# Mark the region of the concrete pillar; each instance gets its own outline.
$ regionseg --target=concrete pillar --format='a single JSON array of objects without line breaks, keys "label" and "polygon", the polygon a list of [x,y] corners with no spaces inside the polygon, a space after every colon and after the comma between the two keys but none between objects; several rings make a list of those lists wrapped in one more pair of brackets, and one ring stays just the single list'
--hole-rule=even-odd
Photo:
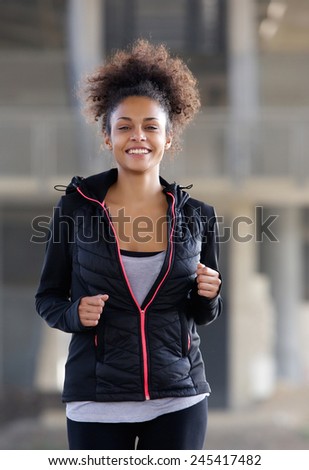
[{"label": "concrete pillar", "polygon": [[268,397],[273,392],[274,382],[274,328],[273,324],[274,314],[273,307],[269,291],[268,279],[257,272],[257,267],[256,216],[254,208],[248,203],[244,202],[236,205],[231,212],[231,224],[232,230],[230,244],[229,301],[229,405],[233,409],[249,405],[252,401]]},{"label": "concrete pillar", "polygon": [[68,42],[73,84],[76,83],[81,79],[84,74],[89,72],[103,60],[103,54],[105,49],[104,40],[104,0],[87,0],[87,3],[83,0],[69,0],[68,7]]},{"label": "concrete pillar", "polygon": [[[75,91],[81,81],[87,73],[91,73],[95,68],[103,62],[105,50],[104,22],[105,4],[105,0],[69,0],[68,7],[68,22],[67,26],[68,36],[68,47],[70,67],[71,92],[72,104],[76,107],[77,125],[77,139],[79,139],[79,162],[80,172],[83,174],[96,171],[93,169],[98,162],[95,161],[100,149],[100,143],[96,139],[97,135],[95,126],[90,127],[85,122],[84,118],[81,114],[79,107],[79,103],[75,95]],[[99,167],[102,161],[100,157]],[[98,171],[102,171],[101,167]]]},{"label": "concrete pillar", "polygon": [[37,389],[41,392],[57,392],[62,391],[65,368],[65,364],[67,357],[67,352],[71,335],[52,329],[45,323],[43,323],[41,338],[41,347],[37,365],[35,380]]},{"label": "concrete pillar", "polygon": [[230,115],[229,156],[229,173],[237,180],[245,177],[250,171],[250,150],[251,146],[250,137],[251,129],[255,122],[257,116],[259,100],[258,85],[257,46],[256,19],[256,0],[229,0],[228,5],[228,84]]},{"label": "concrete pillar", "polygon": [[229,98],[231,107],[240,114],[249,113],[256,109],[258,104],[258,76],[257,57],[256,14],[256,4],[255,0],[230,0],[228,3],[228,39],[229,61]]},{"label": "concrete pillar", "polygon": [[301,246],[302,248],[302,233],[301,212],[299,208],[290,207],[282,208],[275,207],[267,211],[279,216],[276,223],[279,243],[265,243],[263,258],[264,262],[264,269],[271,275],[272,288],[276,306],[277,313],[276,324],[276,341],[277,373],[278,379],[295,384],[301,382],[302,370],[300,346],[301,333],[300,329],[301,315],[301,294],[303,282],[302,257]]}]

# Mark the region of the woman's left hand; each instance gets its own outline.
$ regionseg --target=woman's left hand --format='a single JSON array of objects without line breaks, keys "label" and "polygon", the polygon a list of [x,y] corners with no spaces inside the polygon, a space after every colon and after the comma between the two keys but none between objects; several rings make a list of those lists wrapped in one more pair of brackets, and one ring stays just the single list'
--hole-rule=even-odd
[{"label": "woman's left hand", "polygon": [[196,273],[197,276],[198,294],[207,298],[212,299],[218,295],[219,289],[221,284],[221,280],[217,271],[212,269],[213,268],[208,267],[201,263],[198,263]]}]

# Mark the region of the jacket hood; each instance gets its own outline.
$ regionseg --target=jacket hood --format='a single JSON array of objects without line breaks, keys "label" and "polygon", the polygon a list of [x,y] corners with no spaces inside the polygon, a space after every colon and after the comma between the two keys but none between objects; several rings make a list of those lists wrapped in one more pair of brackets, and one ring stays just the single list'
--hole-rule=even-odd
[{"label": "jacket hood", "polygon": [[[106,194],[110,186],[116,182],[118,177],[118,172],[117,168],[112,168],[110,170],[84,178],[79,176],[74,176],[69,184],[65,189],[66,194],[70,194],[77,191],[77,187],[86,196],[101,202],[105,199]],[[186,189],[191,189],[192,185],[182,186],[176,183],[170,183],[160,176],[160,182],[164,188],[163,191],[165,194],[172,193],[176,201],[176,206],[178,210],[183,206],[190,197],[188,193],[183,190]],[[60,190],[60,185],[54,188]]]}]

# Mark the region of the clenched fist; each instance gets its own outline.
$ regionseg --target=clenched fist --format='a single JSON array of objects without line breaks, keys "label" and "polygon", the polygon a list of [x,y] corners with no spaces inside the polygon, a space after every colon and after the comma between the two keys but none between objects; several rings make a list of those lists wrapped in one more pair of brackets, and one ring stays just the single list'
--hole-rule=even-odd
[{"label": "clenched fist", "polygon": [[107,294],[99,294],[95,296],[83,297],[80,302],[78,309],[79,316],[81,324],[86,327],[93,327],[97,325],[99,321],[104,308],[105,304],[109,297]]},{"label": "clenched fist", "polygon": [[197,276],[198,294],[207,298],[212,299],[217,296],[221,284],[221,280],[217,271],[210,268],[201,263],[198,263],[196,273]]}]

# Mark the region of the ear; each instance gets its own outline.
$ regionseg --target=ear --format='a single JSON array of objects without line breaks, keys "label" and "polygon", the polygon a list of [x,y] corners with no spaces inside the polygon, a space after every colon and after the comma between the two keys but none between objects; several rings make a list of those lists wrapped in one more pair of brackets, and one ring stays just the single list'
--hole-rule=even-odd
[{"label": "ear", "polygon": [[112,143],[110,137],[107,133],[104,133],[104,142],[106,146],[109,150],[112,150]]},{"label": "ear", "polygon": [[165,148],[166,150],[170,149],[170,148],[172,144],[172,136],[170,135],[168,135],[166,139]]}]

